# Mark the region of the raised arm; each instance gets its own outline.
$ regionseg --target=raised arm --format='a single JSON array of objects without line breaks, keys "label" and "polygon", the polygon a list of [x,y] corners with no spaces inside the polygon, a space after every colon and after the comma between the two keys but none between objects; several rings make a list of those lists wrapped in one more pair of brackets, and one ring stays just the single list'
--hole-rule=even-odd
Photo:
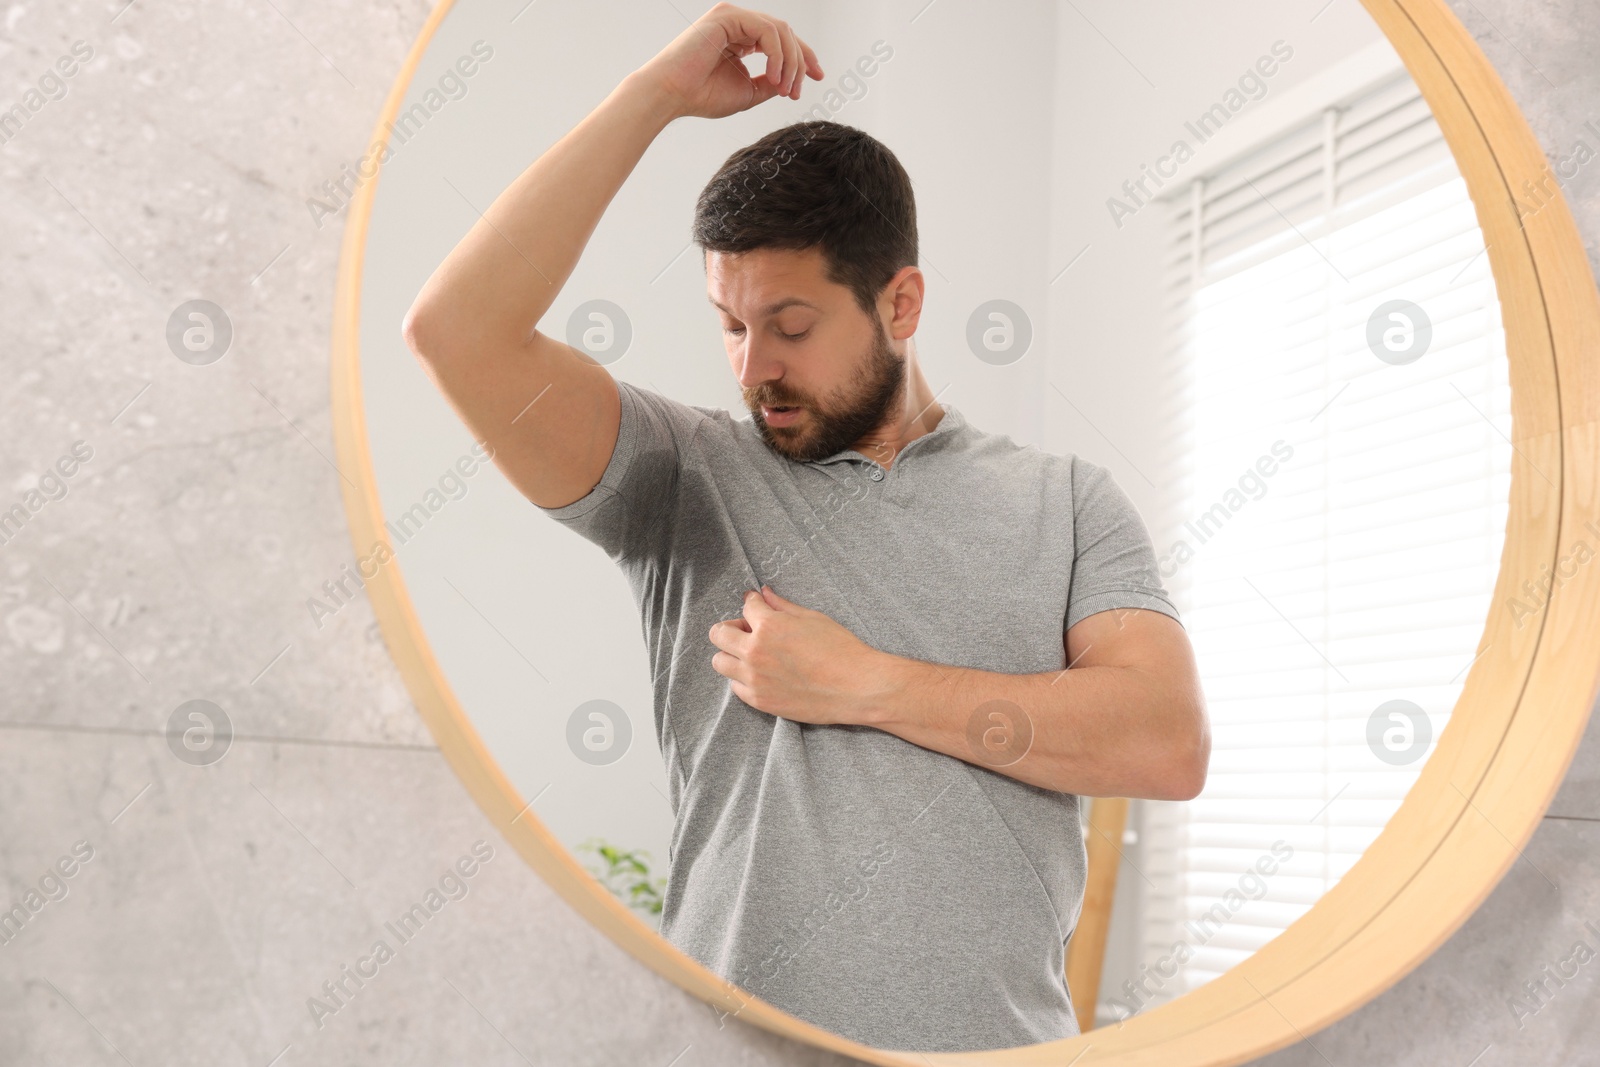
[{"label": "raised arm", "polygon": [[[656,136],[676,117],[716,118],[742,111],[781,93],[798,100],[803,77],[823,77],[814,54],[783,21],[720,2],[641,68],[628,75],[595,110],[523,172],[483,213],[419,291],[401,326],[405,342],[476,438],[485,441],[506,477],[535,504],[555,509],[582,498],[598,483],[614,449],[620,417],[619,395],[610,374],[592,359],[535,328],[567,280],[606,207]],[[752,79],[739,59],[757,50],[767,57],[767,72]]]}]

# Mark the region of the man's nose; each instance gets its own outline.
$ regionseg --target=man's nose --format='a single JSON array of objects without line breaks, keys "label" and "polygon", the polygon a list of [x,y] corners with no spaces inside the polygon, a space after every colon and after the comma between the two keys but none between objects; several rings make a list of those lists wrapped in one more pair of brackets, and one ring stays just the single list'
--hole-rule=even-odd
[{"label": "man's nose", "polygon": [[755,388],[764,383],[781,377],[783,372],[782,364],[773,354],[770,347],[759,340],[752,340],[747,337],[736,357],[739,366],[738,379],[741,387],[748,389]]}]

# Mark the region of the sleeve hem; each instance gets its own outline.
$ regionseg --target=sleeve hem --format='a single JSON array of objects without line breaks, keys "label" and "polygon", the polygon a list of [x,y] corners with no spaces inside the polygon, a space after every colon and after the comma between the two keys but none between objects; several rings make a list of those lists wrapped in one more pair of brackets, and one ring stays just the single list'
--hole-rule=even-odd
[{"label": "sleeve hem", "polygon": [[1183,626],[1182,620],[1177,610],[1167,597],[1153,590],[1132,587],[1100,591],[1074,600],[1066,618],[1064,629],[1068,629],[1088,616],[1109,610],[1124,609],[1136,609],[1151,610],[1167,615]]},{"label": "sleeve hem", "polygon": [[624,479],[632,462],[637,444],[637,402],[626,382],[612,378],[619,394],[620,408],[618,435],[606,467],[599,482],[584,496],[566,505],[554,509],[535,504],[542,511],[558,521],[567,521],[582,517],[605,501],[619,494],[617,488]]}]

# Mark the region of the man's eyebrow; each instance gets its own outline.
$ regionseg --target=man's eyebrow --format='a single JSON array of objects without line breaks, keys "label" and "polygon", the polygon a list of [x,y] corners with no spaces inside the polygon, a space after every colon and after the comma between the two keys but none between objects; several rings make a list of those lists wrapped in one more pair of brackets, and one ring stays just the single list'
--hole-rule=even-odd
[{"label": "man's eyebrow", "polygon": [[[770,317],[791,306],[800,306],[815,310],[821,310],[817,306],[798,297],[788,297],[770,304],[760,309],[759,314],[765,317]],[[730,310],[707,294],[708,301],[720,310],[728,314],[733,314]]]}]

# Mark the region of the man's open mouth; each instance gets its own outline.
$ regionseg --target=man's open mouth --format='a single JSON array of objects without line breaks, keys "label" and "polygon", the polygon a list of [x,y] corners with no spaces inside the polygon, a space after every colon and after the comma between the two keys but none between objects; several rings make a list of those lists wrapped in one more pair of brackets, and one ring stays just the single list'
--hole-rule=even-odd
[{"label": "man's open mouth", "polygon": [[802,409],[799,405],[770,406],[762,405],[762,420],[773,427],[785,427],[797,419]]}]

